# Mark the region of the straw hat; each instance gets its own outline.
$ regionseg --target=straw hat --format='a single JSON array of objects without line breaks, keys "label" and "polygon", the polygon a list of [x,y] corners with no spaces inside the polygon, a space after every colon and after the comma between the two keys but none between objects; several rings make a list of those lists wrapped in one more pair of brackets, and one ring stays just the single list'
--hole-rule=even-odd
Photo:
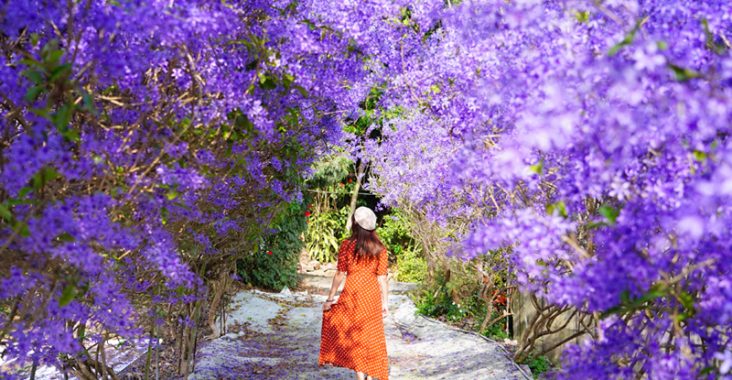
[{"label": "straw hat", "polygon": [[370,209],[362,206],[357,208],[354,213],[354,219],[357,224],[361,227],[365,229],[370,231],[375,230],[377,218],[374,212]]}]

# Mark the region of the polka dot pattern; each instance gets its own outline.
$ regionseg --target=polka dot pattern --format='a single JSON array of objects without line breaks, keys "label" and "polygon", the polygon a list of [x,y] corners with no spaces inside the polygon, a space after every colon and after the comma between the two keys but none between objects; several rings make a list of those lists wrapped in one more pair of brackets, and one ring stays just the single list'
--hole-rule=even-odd
[{"label": "polka dot pattern", "polygon": [[352,369],[382,380],[388,380],[388,362],[383,321],[381,311],[381,293],[376,276],[387,274],[388,253],[384,249],[377,259],[356,261],[353,256],[355,248],[355,241],[346,240],[341,244],[338,254],[337,271],[347,272],[345,286],[336,303],[327,311],[323,312],[319,365],[329,364]]}]

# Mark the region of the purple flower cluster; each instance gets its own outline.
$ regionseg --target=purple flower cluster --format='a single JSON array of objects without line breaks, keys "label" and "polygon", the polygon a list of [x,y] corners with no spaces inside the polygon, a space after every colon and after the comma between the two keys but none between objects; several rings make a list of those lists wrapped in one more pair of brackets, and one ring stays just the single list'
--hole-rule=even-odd
[{"label": "purple flower cluster", "polygon": [[0,6],[0,182],[0,353],[16,367],[45,364],[74,369],[83,364],[85,346],[116,336],[132,338],[162,322],[192,328],[205,313],[181,316],[188,306],[207,296],[208,274],[233,268],[237,255],[252,251],[282,203],[301,200],[302,177],[314,159],[342,141],[341,119],[351,113],[369,90],[367,58],[386,48],[374,26],[390,29],[383,21],[400,13],[398,5],[379,2],[361,5],[343,3],[246,1],[111,1],[60,2],[36,0],[13,0]]},{"label": "purple flower cluster", "polygon": [[368,185],[388,203],[419,206],[436,221],[454,226],[471,226],[451,254],[468,260],[494,250],[503,252],[522,288],[537,293],[552,302],[599,315],[599,339],[588,337],[582,345],[568,349],[559,376],[565,378],[630,378],[642,373],[653,379],[730,376],[729,338],[732,333],[732,300],[729,281],[732,259],[732,175],[730,130],[732,123],[732,5],[729,1],[629,0],[598,2],[566,0],[526,1],[465,1],[427,12],[427,18],[403,19],[403,35],[392,43],[400,54],[396,61],[384,58],[386,81],[382,103],[387,110],[381,140],[368,143],[363,154],[370,159],[376,178]]}]

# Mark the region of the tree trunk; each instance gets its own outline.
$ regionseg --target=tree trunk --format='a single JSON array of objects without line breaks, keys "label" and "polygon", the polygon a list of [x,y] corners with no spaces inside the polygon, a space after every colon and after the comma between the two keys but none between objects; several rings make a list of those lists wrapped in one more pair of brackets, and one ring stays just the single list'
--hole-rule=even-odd
[{"label": "tree trunk", "polygon": [[357,165],[356,182],[351,197],[349,209],[349,213],[346,226],[346,233],[350,232],[352,225],[352,218],[355,211],[358,197],[360,189],[362,182],[363,175],[366,169],[366,165],[364,161],[359,161],[361,162]]},{"label": "tree trunk", "polygon": [[213,336],[215,337],[222,334],[223,330],[217,332],[215,321],[217,312],[218,310],[224,294],[226,290],[228,277],[227,276],[227,271],[222,270],[219,279],[213,282],[212,283],[213,296],[208,308],[207,321],[207,325],[211,328]]}]

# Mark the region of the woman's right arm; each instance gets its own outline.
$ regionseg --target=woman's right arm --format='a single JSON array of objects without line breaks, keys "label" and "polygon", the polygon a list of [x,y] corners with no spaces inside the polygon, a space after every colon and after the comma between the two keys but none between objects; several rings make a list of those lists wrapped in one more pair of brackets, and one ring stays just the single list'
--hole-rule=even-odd
[{"label": "woman's right arm", "polygon": [[337,291],[346,276],[346,272],[337,271],[333,278],[331,287],[326,301],[323,306],[323,310],[325,311],[329,310],[331,306],[334,302],[334,298]]}]

